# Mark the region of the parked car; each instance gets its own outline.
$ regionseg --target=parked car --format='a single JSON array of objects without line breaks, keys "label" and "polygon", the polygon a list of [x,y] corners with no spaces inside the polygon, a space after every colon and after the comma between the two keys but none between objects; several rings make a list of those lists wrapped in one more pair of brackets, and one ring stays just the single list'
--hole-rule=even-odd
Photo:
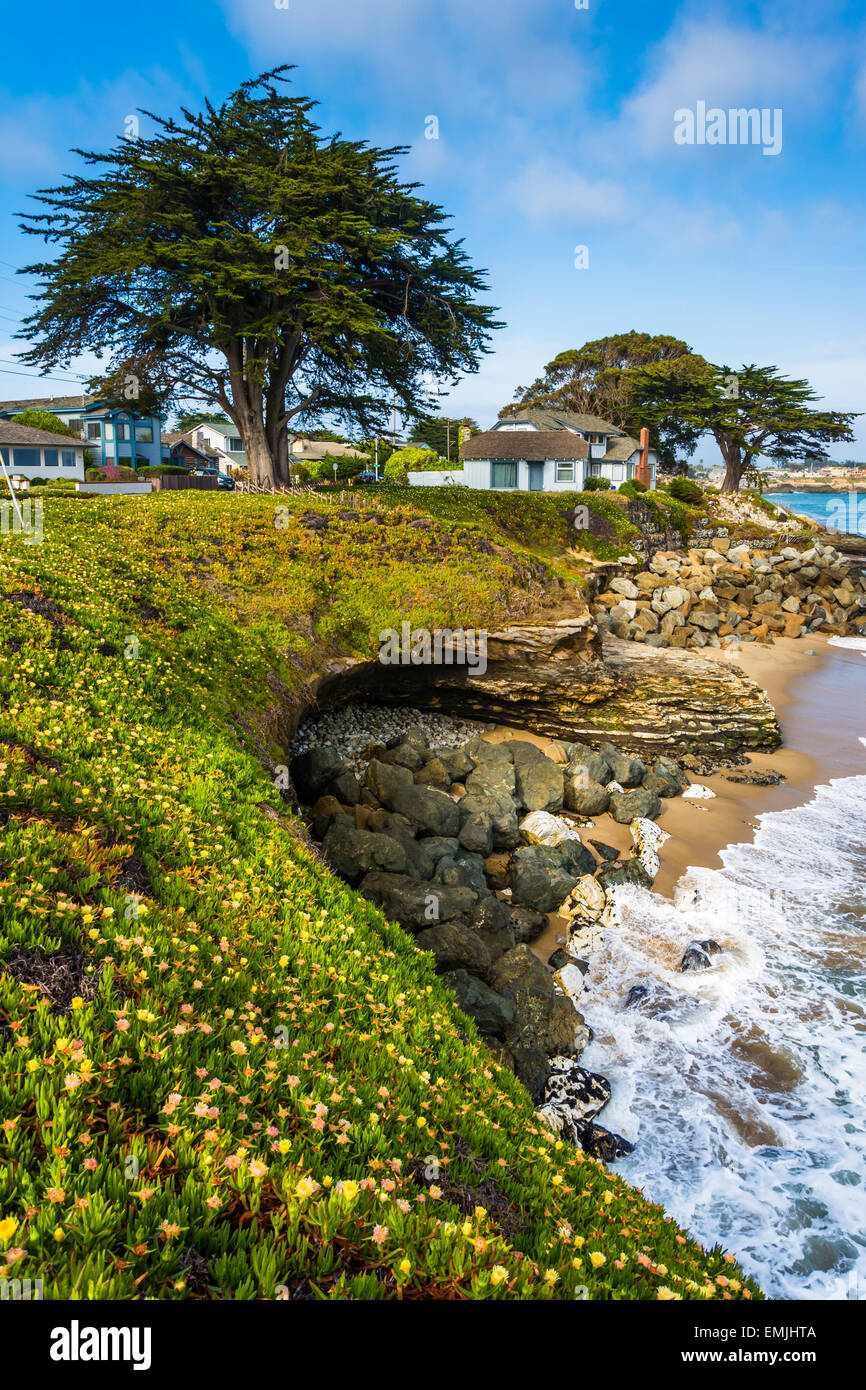
[{"label": "parked car", "polygon": [[357,477],[356,481],[360,483],[374,483],[379,481],[374,471],[362,471]]},{"label": "parked car", "polygon": [[200,468],[192,470],[191,476],[206,478],[216,478],[218,489],[223,490],[235,490],[235,480],[217,469]]}]

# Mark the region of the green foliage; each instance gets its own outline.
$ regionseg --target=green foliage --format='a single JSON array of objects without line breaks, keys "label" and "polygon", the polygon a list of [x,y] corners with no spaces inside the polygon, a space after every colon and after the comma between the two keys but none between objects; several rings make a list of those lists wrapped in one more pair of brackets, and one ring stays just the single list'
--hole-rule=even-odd
[{"label": "green foliage", "polygon": [[584,482],[584,490],[588,492],[597,491],[607,491],[611,490],[611,483],[610,479],[598,476],[586,478]]},{"label": "green foliage", "polygon": [[619,494],[632,500],[648,491],[646,485],[637,479],[631,479],[621,484],[617,490]]},{"label": "green foliage", "polygon": [[462,430],[467,427],[473,435],[480,432],[477,422],[469,417],[458,419],[451,419],[447,417],[428,417],[417,422],[412,429],[411,441],[425,445],[440,457],[456,463],[459,459]]},{"label": "green foliage", "polygon": [[47,410],[36,408],[32,408],[22,412],[14,417],[14,423],[23,426],[69,437],[80,441],[81,437],[72,427],[68,425],[57,416]]},{"label": "green foliage", "polygon": [[387,482],[406,484],[408,480],[408,471],[427,471],[441,467],[438,456],[427,448],[417,447],[405,447],[392,453],[386,462],[383,471],[383,477]]},{"label": "green foliage", "polygon": [[[37,309],[21,331],[33,345],[22,356],[31,366],[51,367],[90,350],[111,353],[106,384],[133,373],[143,391],[168,401],[181,392],[234,419],[255,481],[286,479],[285,436],[295,418],[339,418],[370,433],[390,418],[392,399],[410,417],[430,407],[433,397],[426,383],[475,371],[497,325],[492,308],[478,301],[487,284],[448,229],[446,212],[398,179],[394,159],[404,151],[323,135],[310,119],[313,102],[285,91],[287,68],[281,67],[242,84],[223,104],[171,119],[148,113],[156,133],[133,140],[122,137],[108,153],[84,152],[85,162],[99,170],[38,194],[43,211],[25,216],[24,229],[51,244],[51,261],[27,268],[42,280]],[[233,381],[238,398],[226,395],[226,379]]]},{"label": "green foliage", "polygon": [[201,411],[199,412],[185,413],[178,415],[174,428],[178,432],[183,434],[187,433],[200,424],[211,423],[227,425],[231,423],[225,413],[217,413]]},{"label": "green foliage", "polygon": [[703,500],[703,491],[697,482],[682,476],[675,476],[670,481],[667,489],[671,497],[694,505],[700,505]]},{"label": "green foliage", "polygon": [[88,467],[85,471],[85,480],[92,482],[103,482],[107,479],[104,470],[96,467]]},{"label": "green foliage", "polygon": [[783,463],[816,455],[816,445],[854,439],[852,427],[857,413],[815,410],[812,404],[819,399],[806,380],[784,378],[775,367],[744,366],[736,371],[727,366],[716,366],[697,359],[660,363],[636,371],[632,377],[634,398],[647,422],[656,427],[673,416],[685,429],[712,433],[728,469],[724,489],[735,491],[762,455]]},{"label": "green foliage", "polygon": [[180,465],[174,465],[160,464],[158,465],[146,465],[139,468],[137,472],[139,477],[143,478],[165,476],[188,476],[190,470]]}]

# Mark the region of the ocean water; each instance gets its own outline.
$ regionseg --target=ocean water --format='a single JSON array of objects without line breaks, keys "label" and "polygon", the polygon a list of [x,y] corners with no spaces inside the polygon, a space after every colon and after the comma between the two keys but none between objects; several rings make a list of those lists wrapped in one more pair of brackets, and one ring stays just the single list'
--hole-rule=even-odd
[{"label": "ocean water", "polygon": [[[726,848],[721,869],[690,870],[679,882],[673,902],[632,887],[616,889],[622,920],[592,962],[581,1007],[595,1035],[581,1062],[609,1078],[614,1095],[600,1122],[636,1142],[635,1151],[615,1167],[706,1245],[720,1244],[735,1253],[773,1299],[866,1299],[866,747],[862,748],[863,775],[841,777],[817,788],[810,804],[761,816],[754,842]],[[682,975],[678,964],[689,941],[714,937],[725,949],[708,972]],[[651,995],[637,1008],[625,1008],[625,996],[638,982],[648,985]]]},{"label": "ocean water", "polygon": [[814,494],[796,493],[785,494],[765,493],[766,500],[815,521],[838,530],[866,537],[866,486],[863,491],[849,492],[834,492]]}]

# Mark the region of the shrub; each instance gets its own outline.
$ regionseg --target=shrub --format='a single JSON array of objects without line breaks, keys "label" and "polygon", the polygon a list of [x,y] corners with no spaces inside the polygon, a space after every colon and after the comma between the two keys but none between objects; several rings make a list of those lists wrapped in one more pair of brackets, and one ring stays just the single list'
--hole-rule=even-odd
[{"label": "shrub", "polygon": [[90,467],[85,470],[85,480],[91,482],[104,482],[107,476],[103,470],[95,467]]},{"label": "shrub", "polygon": [[163,464],[157,465],[148,465],[141,467],[138,471],[138,476],[143,478],[165,476],[187,476],[189,472],[187,468],[180,465],[173,464],[169,465]]},{"label": "shrub", "polygon": [[611,489],[611,481],[603,477],[594,476],[586,479],[584,483],[584,491],[606,491]]},{"label": "shrub", "polygon": [[428,471],[440,467],[439,459],[435,452],[422,447],[408,447],[396,451],[388,459],[384,466],[383,474],[386,482],[407,484],[409,471]]},{"label": "shrub", "polygon": [[633,500],[639,495],[646,493],[648,490],[645,484],[637,479],[631,479],[622,484],[618,489],[618,493]]},{"label": "shrub", "polygon": [[676,476],[670,480],[667,490],[672,497],[692,505],[700,504],[703,499],[703,492],[701,488],[695,481],[682,476]]}]

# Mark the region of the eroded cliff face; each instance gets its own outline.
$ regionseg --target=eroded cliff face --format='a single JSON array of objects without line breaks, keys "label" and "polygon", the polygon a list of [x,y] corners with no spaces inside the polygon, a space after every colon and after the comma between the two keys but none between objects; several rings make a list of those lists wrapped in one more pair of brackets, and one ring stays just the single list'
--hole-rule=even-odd
[{"label": "eroded cliff face", "polygon": [[549,736],[592,743],[611,740],[643,755],[721,752],[775,748],[781,741],[778,721],[766,693],[737,668],[684,650],[669,651],[599,635],[589,614],[542,625],[517,625],[488,635],[486,672],[470,674],[465,667],[444,665],[415,667],[360,661],[337,662],[320,675],[308,692],[309,704],[297,717],[360,700],[381,704],[406,704],[469,718],[495,722]]}]

